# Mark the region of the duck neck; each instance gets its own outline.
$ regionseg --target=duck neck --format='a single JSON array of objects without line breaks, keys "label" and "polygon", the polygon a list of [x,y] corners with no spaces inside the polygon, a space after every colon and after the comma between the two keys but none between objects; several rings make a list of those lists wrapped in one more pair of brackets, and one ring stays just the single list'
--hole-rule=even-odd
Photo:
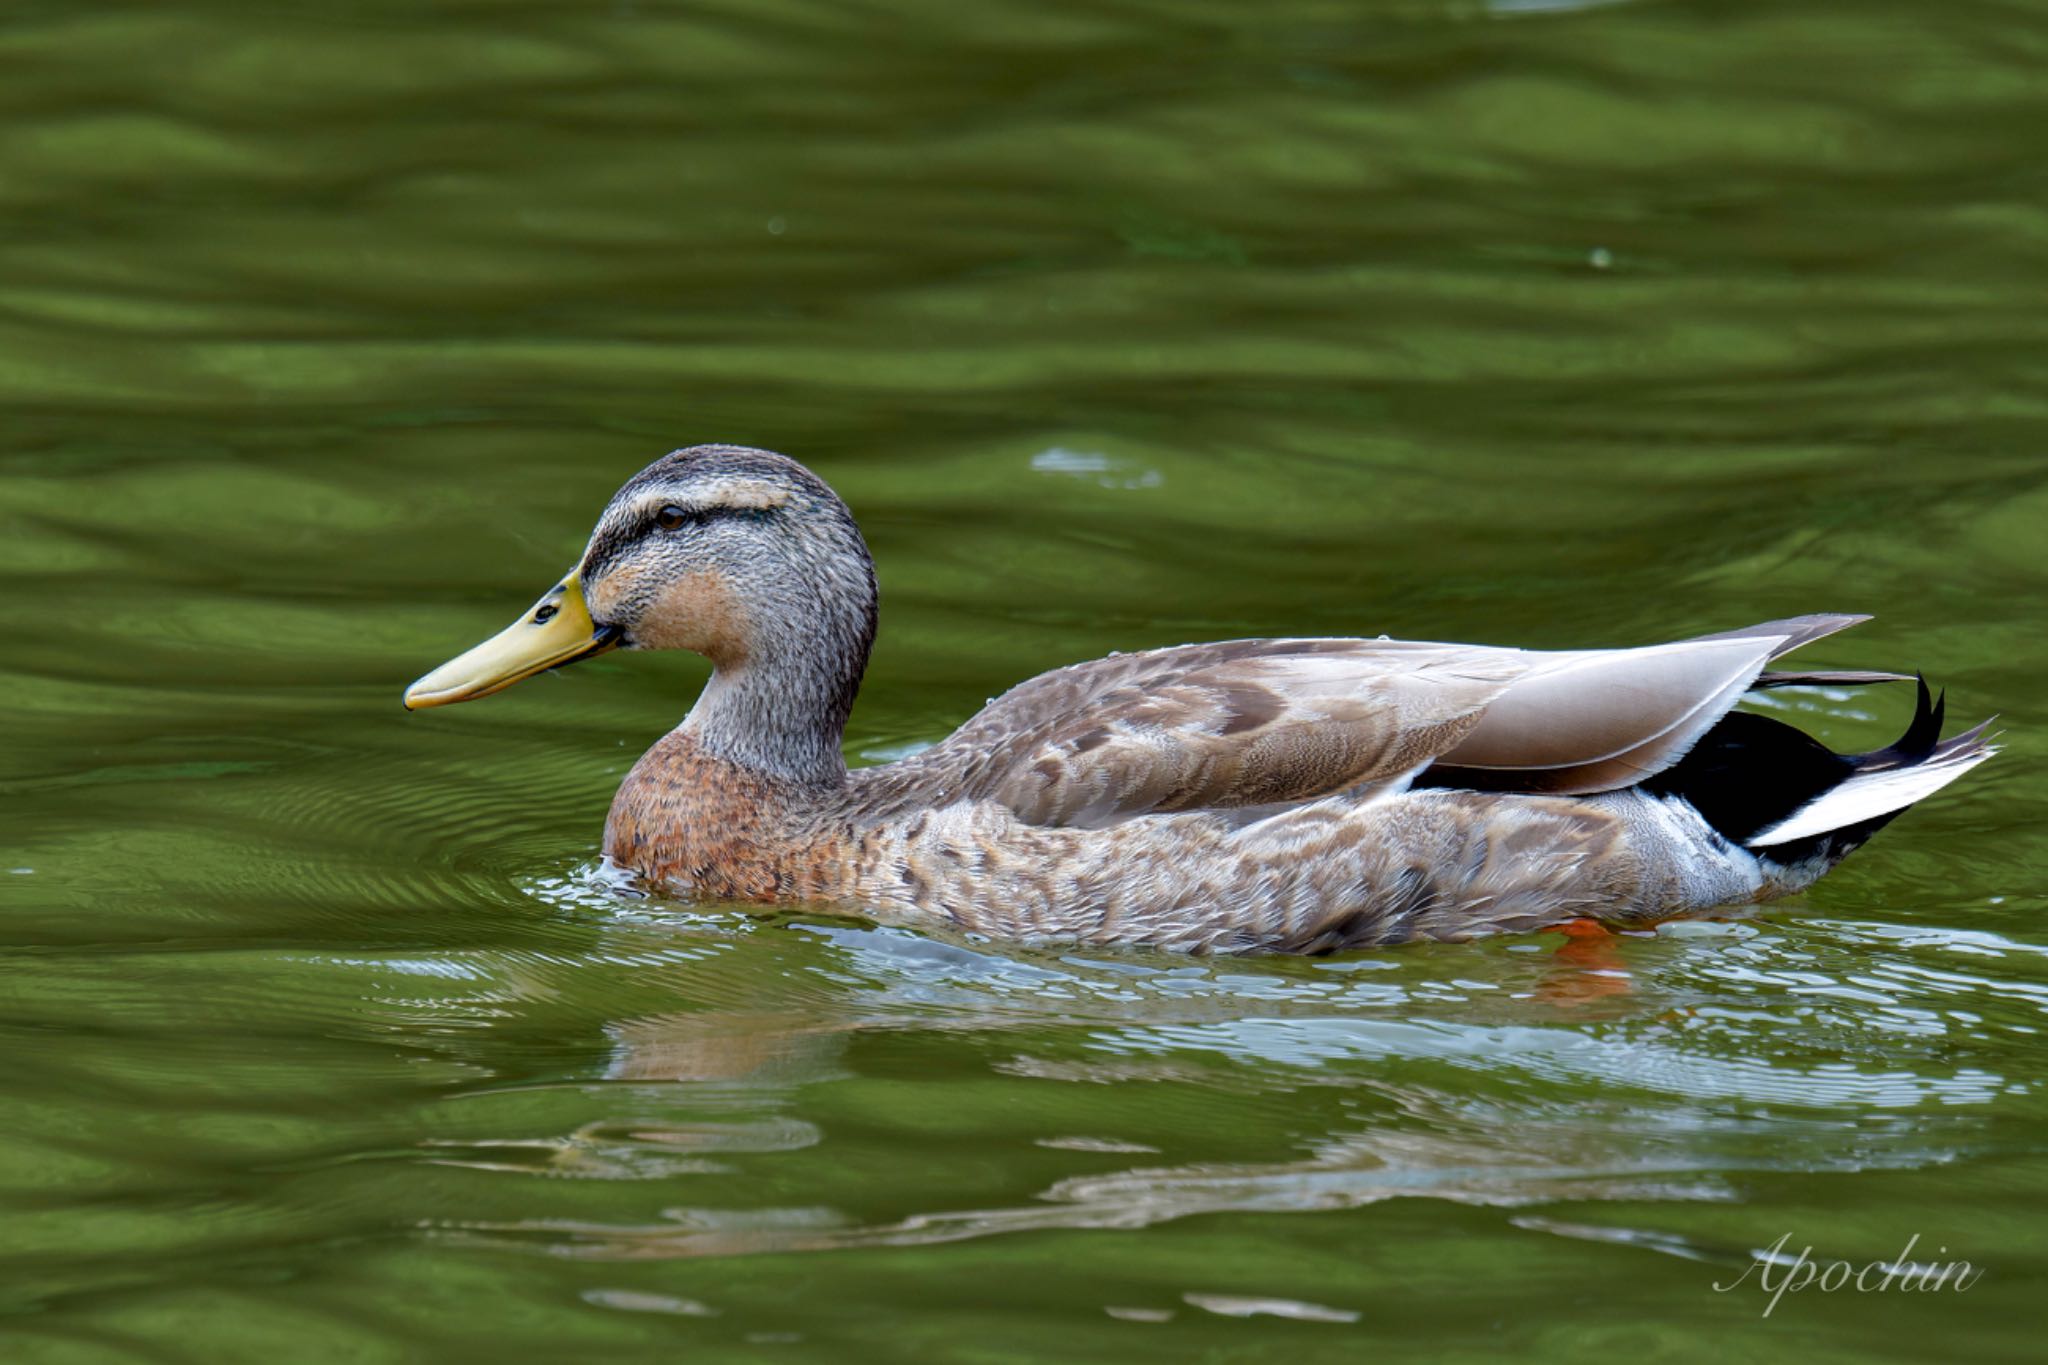
[{"label": "duck neck", "polygon": [[867,663],[875,632],[875,601],[870,574],[868,592],[845,610],[825,613],[793,629],[758,632],[743,656],[714,660],[714,673],[680,729],[706,753],[760,775],[808,786],[836,786],[847,778],[842,746],[846,724]]}]

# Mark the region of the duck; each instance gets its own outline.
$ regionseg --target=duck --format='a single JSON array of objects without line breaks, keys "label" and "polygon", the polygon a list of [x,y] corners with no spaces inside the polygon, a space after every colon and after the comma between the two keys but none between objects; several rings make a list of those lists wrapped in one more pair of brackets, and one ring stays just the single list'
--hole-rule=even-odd
[{"label": "duck", "polygon": [[895,762],[849,769],[841,746],[879,624],[875,565],[849,506],[817,475],[783,454],[732,444],[675,449],[626,480],[604,509],[577,565],[506,630],[417,679],[403,694],[409,711],[470,701],[610,650],[689,650],[710,660],[712,672],[681,724],[655,742],[622,780],[603,828],[603,857],[654,891],[696,900],[817,909],[985,941],[1215,953],[1321,953],[1553,929],[1586,920],[1619,931],[1758,904],[1804,890],[1891,820],[1993,755],[1984,724],[1942,740],[1944,705],[1919,678],[1915,714],[1900,740],[1875,752],[1839,754],[1790,724],[1736,706],[1748,693],[1787,686],[1857,687],[1916,680],[1902,673],[1774,668],[1783,656],[1869,617],[1819,613],[1641,647],[1547,650],[1372,638],[1245,638],[1123,653],[1054,669],[1010,688],[943,740]]}]

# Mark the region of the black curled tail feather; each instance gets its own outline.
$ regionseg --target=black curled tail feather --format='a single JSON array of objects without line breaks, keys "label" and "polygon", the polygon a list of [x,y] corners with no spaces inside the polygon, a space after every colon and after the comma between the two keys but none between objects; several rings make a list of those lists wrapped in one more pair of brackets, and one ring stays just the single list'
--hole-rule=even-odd
[{"label": "black curled tail feather", "polygon": [[1923,673],[1915,676],[1917,692],[1915,714],[1901,738],[1889,747],[1856,757],[1855,761],[1861,770],[1910,766],[1929,757],[1939,741],[1940,732],[1945,716],[1946,690],[1932,696]]},{"label": "black curled tail feather", "polygon": [[[1815,868],[1800,884],[1841,859],[1915,802],[1991,754],[1984,737],[1990,721],[1947,741],[1940,740],[1946,697],[1932,694],[1923,678],[1917,678],[1916,707],[1905,732],[1890,746],[1863,754],[1839,755],[1791,725],[1751,713],[1732,712],[1715,725],[1682,761],[1643,783],[1644,791],[1687,799],[1718,833],[1777,865]],[[1794,838],[1772,837],[1783,830],[1798,830]],[[1840,824],[1825,823],[1836,812],[1843,818]]]}]

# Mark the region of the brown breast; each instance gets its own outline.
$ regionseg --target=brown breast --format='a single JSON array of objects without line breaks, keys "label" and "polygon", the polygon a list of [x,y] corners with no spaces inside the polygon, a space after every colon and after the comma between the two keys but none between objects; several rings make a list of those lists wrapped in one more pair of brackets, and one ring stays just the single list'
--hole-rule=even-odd
[{"label": "brown breast", "polygon": [[833,817],[832,795],[788,784],[708,754],[680,729],[659,740],[631,770],[616,794],[607,821],[603,850],[614,862],[663,887],[704,899],[783,903],[845,899],[850,888],[849,835],[844,821]]}]

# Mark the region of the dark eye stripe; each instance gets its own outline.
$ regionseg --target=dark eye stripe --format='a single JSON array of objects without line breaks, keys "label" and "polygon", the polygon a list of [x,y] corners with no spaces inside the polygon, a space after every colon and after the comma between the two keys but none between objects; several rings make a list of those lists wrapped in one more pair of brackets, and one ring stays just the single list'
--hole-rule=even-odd
[{"label": "dark eye stripe", "polygon": [[[776,515],[773,509],[714,506],[687,508],[672,504],[664,504],[642,519],[607,531],[596,538],[590,546],[583,571],[587,582],[598,578],[638,540],[663,530],[679,530],[725,520],[763,522]],[[672,527],[663,526],[661,515],[671,511],[681,513],[684,517]]]},{"label": "dark eye stripe", "polygon": [[750,508],[716,505],[687,508],[665,504],[655,513],[654,524],[662,530],[674,530],[689,526],[700,526],[716,521],[741,521],[760,522],[773,514],[770,509]]}]

